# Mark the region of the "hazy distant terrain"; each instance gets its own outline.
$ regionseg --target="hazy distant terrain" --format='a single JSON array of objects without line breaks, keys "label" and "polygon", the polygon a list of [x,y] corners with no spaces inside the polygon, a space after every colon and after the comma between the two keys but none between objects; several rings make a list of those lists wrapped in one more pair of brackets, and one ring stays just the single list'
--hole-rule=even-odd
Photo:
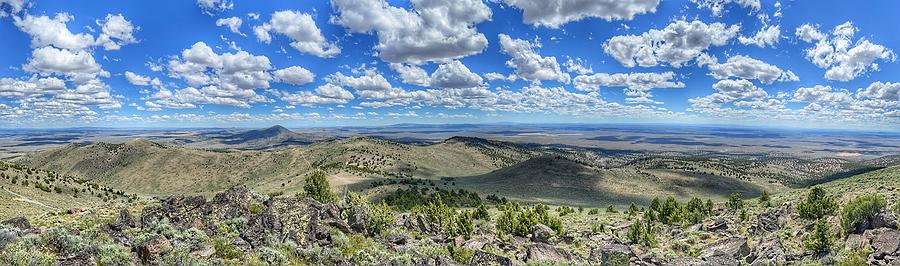
[{"label": "hazy distant terrain", "polygon": [[[346,259],[361,264],[375,264],[351,254],[364,254],[405,264],[468,265],[519,264],[558,261],[592,264],[616,262],[614,256],[643,265],[671,264],[678,265],[800,264],[835,260],[864,259],[871,264],[895,263],[900,251],[889,251],[892,236],[899,235],[891,208],[900,208],[900,158],[894,133],[803,131],[775,131],[710,127],[668,128],[646,126],[401,125],[375,128],[288,129],[280,126],[257,129],[139,130],[90,130],[6,131],[2,139],[7,156],[0,165],[0,231],[22,233],[15,245],[43,247],[39,253],[11,253],[28,249],[18,246],[0,251],[0,262],[71,261],[89,265],[96,258],[148,264],[182,264],[186,260],[230,264],[252,261],[264,265],[303,264],[336,264]],[[865,194],[885,202],[855,235],[831,239],[833,247],[867,246],[876,251],[869,253],[836,253],[824,258],[808,251],[816,221],[801,217],[798,206],[812,187],[819,188],[837,204],[852,205]],[[832,220],[848,231],[847,219],[831,210]],[[25,241],[29,234],[46,240],[34,243]],[[25,220],[50,231],[36,231]]]},{"label": "hazy distant terrain", "polygon": [[838,157],[854,160],[867,159],[888,155],[900,154],[900,133],[890,132],[863,132],[828,130],[745,128],[718,126],[683,126],[636,124],[603,125],[575,124],[526,125],[522,124],[446,125],[401,124],[392,126],[376,127],[296,128],[289,134],[271,138],[280,129],[179,129],[175,130],[155,129],[132,130],[116,129],[26,130],[0,130],[0,157],[9,157],[32,151],[78,142],[123,142],[133,138],[143,138],[164,144],[197,148],[218,149],[257,149],[276,148],[307,144],[330,138],[358,136],[368,136],[387,139],[405,143],[420,143],[437,142],[455,136],[468,136],[526,144],[534,144],[563,147],[574,146],[616,152],[642,151],[741,154],[784,154],[801,158]]}]

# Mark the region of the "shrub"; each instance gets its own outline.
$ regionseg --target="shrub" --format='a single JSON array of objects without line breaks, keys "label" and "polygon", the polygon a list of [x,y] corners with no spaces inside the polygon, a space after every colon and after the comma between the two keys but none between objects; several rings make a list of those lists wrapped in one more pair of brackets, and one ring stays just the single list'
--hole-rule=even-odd
[{"label": "shrub", "polygon": [[451,244],[447,245],[447,250],[453,260],[459,263],[464,264],[468,264],[474,256],[474,251],[470,249],[462,247],[455,247],[455,245],[451,243]]},{"label": "shrub", "polygon": [[765,207],[771,207],[771,201],[770,196],[768,192],[764,190],[761,195],[760,194],[759,201],[760,205],[764,206]]},{"label": "shrub", "polygon": [[653,224],[652,220],[650,220],[648,214],[653,211],[647,211],[645,215],[644,219],[634,222],[629,229],[626,238],[630,244],[637,244],[644,245],[650,247],[655,246],[657,242],[656,235],[657,230]]},{"label": "shrub", "polygon": [[364,199],[356,193],[352,192],[347,194],[345,201],[352,207],[362,207],[367,213],[369,217],[370,230],[373,232],[380,233],[384,232],[387,228],[389,226],[395,222],[394,213],[387,204],[383,201],[379,204],[375,204],[369,201]]},{"label": "shrub", "polygon": [[694,197],[688,203],[685,207],[684,211],[684,219],[688,222],[693,224],[700,223],[704,219],[707,214],[706,209],[702,200],[698,198]]},{"label": "shrub", "polygon": [[287,259],[281,252],[275,249],[267,247],[262,247],[257,253],[256,257],[258,261],[261,265],[282,265],[286,264]]},{"label": "shrub", "polygon": [[825,190],[820,187],[813,187],[809,192],[805,200],[798,205],[797,208],[799,214],[802,218],[811,220],[820,219],[833,213],[838,207],[834,198],[826,194]]},{"label": "shrub", "polygon": [[99,266],[119,266],[132,265],[134,264],[131,258],[130,254],[130,250],[120,245],[111,244],[109,245],[104,245],[99,247],[98,254],[98,260],[97,262]]},{"label": "shrub", "polygon": [[681,208],[679,204],[675,198],[670,196],[659,208],[657,220],[664,224],[676,224],[682,222],[682,217]]},{"label": "shrub", "polygon": [[303,187],[306,196],[316,200],[323,203],[328,203],[336,201],[337,197],[331,190],[328,182],[324,173],[325,172],[317,171],[307,177],[306,182]]},{"label": "shrub", "polygon": [[0,252],[0,264],[14,266],[47,266],[56,265],[56,256],[35,250],[31,250],[23,248],[7,246],[3,252]]},{"label": "shrub", "polygon": [[240,258],[242,255],[240,250],[238,249],[226,239],[220,238],[213,241],[213,246],[215,250],[215,255],[220,258],[228,260]]},{"label": "shrub", "polygon": [[448,206],[444,204],[440,196],[437,196],[427,204],[414,209],[415,212],[424,216],[425,220],[434,225],[443,233],[453,236],[462,236],[469,237],[474,230],[473,215],[471,211],[458,211],[454,208]]},{"label": "shrub", "polygon": [[607,213],[617,213],[617,212],[613,205],[609,205],[606,210]]},{"label": "shrub", "polygon": [[638,207],[632,202],[626,212],[629,218],[634,217],[639,211]]},{"label": "shrub", "polygon": [[860,223],[859,221],[870,220],[885,207],[886,203],[884,198],[876,195],[864,195],[851,200],[844,205],[841,212],[841,225],[846,233],[853,232]]},{"label": "shrub", "polygon": [[831,248],[833,243],[833,239],[829,230],[830,227],[826,220],[827,219],[819,219],[815,225],[812,233],[807,241],[806,245],[809,250],[821,253],[828,252]]},{"label": "shrub", "polygon": [[727,203],[727,206],[731,209],[735,211],[741,210],[743,207],[743,203],[742,194],[738,192],[733,192],[735,193],[730,194],[729,199]]},{"label": "shrub", "polygon": [[74,254],[84,250],[87,248],[87,243],[80,236],[68,233],[68,230],[62,227],[53,227],[45,233],[41,235],[41,242],[52,249],[59,254]]},{"label": "shrub", "polygon": [[500,232],[522,236],[532,233],[531,231],[536,224],[543,224],[551,228],[558,234],[562,233],[562,224],[558,217],[550,215],[548,209],[545,205],[540,204],[530,207],[523,207],[515,202],[511,202],[504,206],[503,212],[498,216],[496,224],[497,228]]},{"label": "shrub", "polygon": [[566,206],[562,206],[557,208],[557,212],[560,217],[570,214],[574,213],[575,211],[574,209]]},{"label": "shrub", "polygon": [[592,209],[587,213],[590,215],[595,215],[599,214],[599,210],[597,209]]},{"label": "shrub", "polygon": [[473,214],[473,218],[480,220],[490,220],[490,216],[488,211],[485,205],[480,203]]}]

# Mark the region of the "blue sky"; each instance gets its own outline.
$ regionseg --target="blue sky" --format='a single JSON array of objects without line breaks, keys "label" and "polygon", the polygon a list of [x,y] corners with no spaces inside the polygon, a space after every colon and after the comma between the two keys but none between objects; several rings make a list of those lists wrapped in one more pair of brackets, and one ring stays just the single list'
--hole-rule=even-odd
[{"label": "blue sky", "polygon": [[892,10],[900,10],[898,1],[776,1],[730,0],[663,1],[514,0],[416,1],[350,0],[314,1],[84,1],[0,0],[0,66],[0,127],[168,127],[285,125],[292,126],[370,125],[405,123],[579,122],[589,123],[622,122],[702,123],[897,130],[900,119],[900,67],[896,61],[900,38],[893,30],[900,21]]}]

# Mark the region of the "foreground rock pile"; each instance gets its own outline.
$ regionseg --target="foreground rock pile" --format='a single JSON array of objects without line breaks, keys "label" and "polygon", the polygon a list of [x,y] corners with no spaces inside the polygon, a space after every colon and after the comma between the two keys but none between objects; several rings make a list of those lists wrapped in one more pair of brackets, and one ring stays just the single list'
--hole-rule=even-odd
[{"label": "foreground rock pile", "polygon": [[[518,265],[538,263],[588,265],[773,265],[796,264],[831,257],[831,262],[839,258],[833,255],[811,253],[788,246],[784,237],[800,237],[808,228],[790,226],[791,222],[799,217],[791,204],[765,209],[745,221],[737,221],[736,215],[725,212],[692,226],[663,226],[659,232],[659,246],[652,248],[627,244],[624,237],[630,224],[613,225],[603,230],[569,229],[560,235],[544,224],[535,225],[530,234],[523,236],[499,235],[490,221],[481,222],[469,237],[444,235],[418,213],[401,213],[394,216],[394,223],[380,231],[373,222],[372,212],[364,206],[344,202],[323,204],[307,198],[290,196],[263,197],[241,185],[218,194],[211,199],[197,196],[175,196],[144,207],[137,216],[127,209],[116,210],[108,219],[79,213],[81,220],[97,223],[78,222],[71,226],[33,226],[27,219],[19,218],[4,221],[0,227],[0,265],[228,265],[287,265],[302,264],[325,265]],[[900,265],[900,231],[892,214],[884,212],[840,240],[845,250],[872,248],[864,263],[872,265]],[[678,247],[674,243],[698,235],[704,235],[695,247]]]}]

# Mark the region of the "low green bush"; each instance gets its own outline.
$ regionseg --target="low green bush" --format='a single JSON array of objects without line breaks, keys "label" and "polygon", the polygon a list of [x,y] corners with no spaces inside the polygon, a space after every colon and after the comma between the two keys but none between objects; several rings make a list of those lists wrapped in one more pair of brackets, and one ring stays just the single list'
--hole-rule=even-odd
[{"label": "low green bush", "polygon": [[498,230],[503,233],[512,234],[523,236],[530,234],[534,226],[538,224],[543,224],[551,228],[558,234],[562,234],[562,224],[559,218],[551,215],[547,206],[540,204],[530,207],[523,207],[516,202],[510,202],[505,205],[503,211],[497,219],[496,225]]},{"label": "low green bush", "polygon": [[841,225],[844,231],[847,233],[854,231],[861,221],[870,220],[885,207],[886,203],[884,198],[876,195],[863,195],[851,200],[844,205],[841,212]]},{"label": "low green bush", "polygon": [[333,202],[337,200],[337,196],[331,191],[330,186],[328,182],[324,172],[320,171],[314,171],[311,175],[307,177],[303,189],[306,196],[316,200],[323,203],[329,203]]}]

